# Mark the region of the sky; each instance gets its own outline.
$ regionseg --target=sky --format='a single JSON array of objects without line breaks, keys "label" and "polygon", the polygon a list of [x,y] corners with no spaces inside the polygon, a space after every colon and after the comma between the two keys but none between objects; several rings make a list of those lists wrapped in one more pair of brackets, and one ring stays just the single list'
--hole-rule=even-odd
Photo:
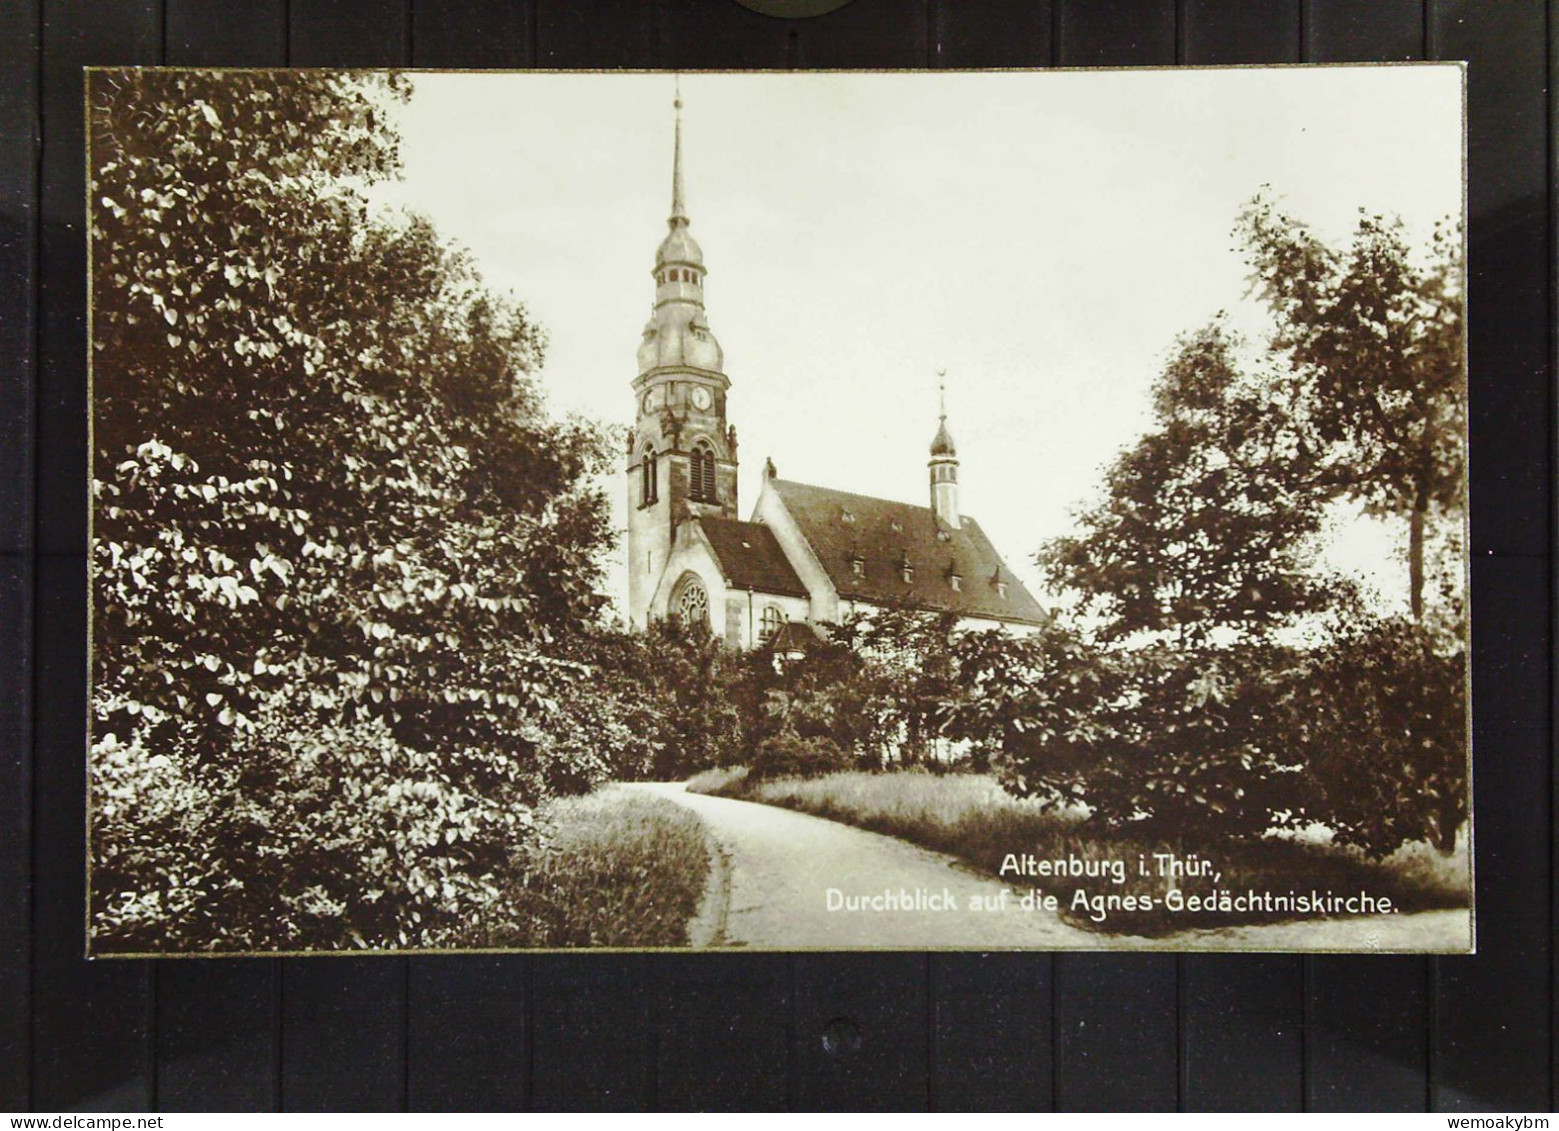
[{"label": "sky", "polygon": [[[1266,185],[1283,208],[1332,242],[1345,242],[1361,210],[1400,214],[1414,238],[1462,211],[1462,75],[1454,65],[1087,72],[682,74],[686,205],[708,269],[706,307],[732,382],[728,416],[740,433],[742,517],[755,503],[765,456],[789,479],[925,504],[927,448],[937,426],[938,372],[946,370],[948,423],[961,455],[961,509],[977,518],[1010,564],[1035,587],[1034,553],[1045,540],[1072,531],[1075,510],[1096,496],[1104,467],[1148,427],[1147,392],[1177,340],[1222,311],[1256,340],[1266,326],[1231,231],[1241,206]],[[674,77],[670,74],[422,74],[399,115],[405,176],[385,197],[428,214],[442,233],[470,249],[490,284],[515,293],[550,334],[543,381],[555,409],[631,426],[636,349],[653,300],[652,265],[670,206]],[[1361,573],[1400,573],[1389,532],[1354,532],[1335,546],[1338,562]],[[619,527],[626,521],[625,485],[620,474],[608,485]]]}]

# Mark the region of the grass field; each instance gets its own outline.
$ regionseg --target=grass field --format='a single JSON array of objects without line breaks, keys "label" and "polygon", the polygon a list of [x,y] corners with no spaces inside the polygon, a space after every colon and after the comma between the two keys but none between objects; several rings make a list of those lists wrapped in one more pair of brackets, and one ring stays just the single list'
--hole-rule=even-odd
[{"label": "grass field", "polygon": [[602,947],[671,947],[688,945],[688,927],[704,891],[710,865],[702,825],[693,813],[661,799],[610,787],[586,796],[553,801],[541,814],[548,844],[520,863],[523,875],[511,888],[513,929],[480,945],[528,948]]},{"label": "grass field", "polygon": [[[886,773],[846,772],[813,779],[779,779],[749,784],[741,771],[717,770],[691,779],[688,789],[785,807],[894,836],[959,857],[1021,889],[1039,886],[1060,898],[1062,916],[1082,927],[1114,933],[1163,935],[1189,926],[1185,913],[1112,909],[1103,923],[1068,907],[1075,889],[1161,899],[1172,886],[1189,894],[1213,886],[1210,880],[1176,880],[1138,873],[1139,858],[1153,871],[1154,854],[1171,853],[1182,859],[1195,852],[1219,872],[1216,888],[1232,891],[1367,893],[1387,897],[1402,912],[1467,906],[1466,857],[1446,859],[1413,845],[1383,862],[1371,862],[1358,853],[1298,839],[1270,838],[1254,842],[1182,843],[1151,842],[1088,827],[1076,817],[1044,812],[1036,805],[1010,796],[990,777],[964,774],[938,775],[913,771]],[[1121,862],[1125,873],[1122,883],[1000,875],[1004,858],[1016,852],[1048,861]],[[1253,911],[1219,913],[1215,922],[1197,915],[1197,926],[1282,922],[1293,914]]]}]

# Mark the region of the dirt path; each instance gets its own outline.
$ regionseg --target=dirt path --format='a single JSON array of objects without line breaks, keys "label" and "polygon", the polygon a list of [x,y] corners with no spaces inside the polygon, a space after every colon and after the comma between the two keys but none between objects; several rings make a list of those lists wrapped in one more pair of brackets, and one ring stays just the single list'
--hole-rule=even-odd
[{"label": "dirt path", "polygon": [[[894,838],[774,806],[685,792],[682,783],[638,783],[623,787],[647,791],[692,810],[704,820],[717,850],[717,866],[694,935],[695,945],[795,950],[819,948],[1119,950],[1123,949],[1278,950],[1429,950],[1462,947],[1470,933],[1470,915],[1460,911],[1198,930],[1163,939],[1103,935],[1070,926],[1053,913],[1021,909],[1009,885],[971,871],[955,859]],[[1005,892],[1005,910],[977,909],[976,898],[1000,909]],[[857,901],[877,898],[876,907]]]},{"label": "dirt path", "polygon": [[[970,909],[975,895],[1000,900],[1009,886],[966,870],[951,857],[925,850],[904,841],[778,807],[684,792],[681,783],[642,783],[630,787],[649,791],[692,809],[704,820],[720,851],[724,875],[716,877],[714,902],[720,903],[719,887],[724,883],[724,909],[709,908],[709,945],[788,949],[876,947],[918,949],[950,947],[978,949],[1093,949],[1110,944],[1100,936],[1068,926],[1052,913],[1017,910],[1009,893],[1006,912]],[[829,910],[829,889],[851,898],[906,893],[921,906],[905,909]],[[940,907],[943,900],[956,904],[956,909]]]}]

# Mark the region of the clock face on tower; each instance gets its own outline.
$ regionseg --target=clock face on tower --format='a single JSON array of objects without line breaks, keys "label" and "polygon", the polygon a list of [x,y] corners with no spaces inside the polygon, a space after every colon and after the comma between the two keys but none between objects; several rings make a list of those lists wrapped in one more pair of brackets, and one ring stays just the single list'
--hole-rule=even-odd
[{"label": "clock face on tower", "polygon": [[694,407],[701,411],[708,411],[712,403],[712,397],[708,388],[700,385],[694,387],[691,395]]},{"label": "clock face on tower", "polygon": [[660,408],[664,401],[665,387],[661,384],[647,391],[643,397],[642,404],[644,413],[651,413]]}]

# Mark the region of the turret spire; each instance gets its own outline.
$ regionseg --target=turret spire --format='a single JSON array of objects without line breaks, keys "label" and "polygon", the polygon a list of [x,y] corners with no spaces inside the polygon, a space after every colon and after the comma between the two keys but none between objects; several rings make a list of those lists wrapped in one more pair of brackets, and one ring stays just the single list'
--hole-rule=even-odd
[{"label": "turret spire", "polygon": [[956,458],[956,447],[946,426],[946,405],[945,386],[946,370],[939,370],[939,427],[931,445],[931,454],[933,458],[941,457]]}]

